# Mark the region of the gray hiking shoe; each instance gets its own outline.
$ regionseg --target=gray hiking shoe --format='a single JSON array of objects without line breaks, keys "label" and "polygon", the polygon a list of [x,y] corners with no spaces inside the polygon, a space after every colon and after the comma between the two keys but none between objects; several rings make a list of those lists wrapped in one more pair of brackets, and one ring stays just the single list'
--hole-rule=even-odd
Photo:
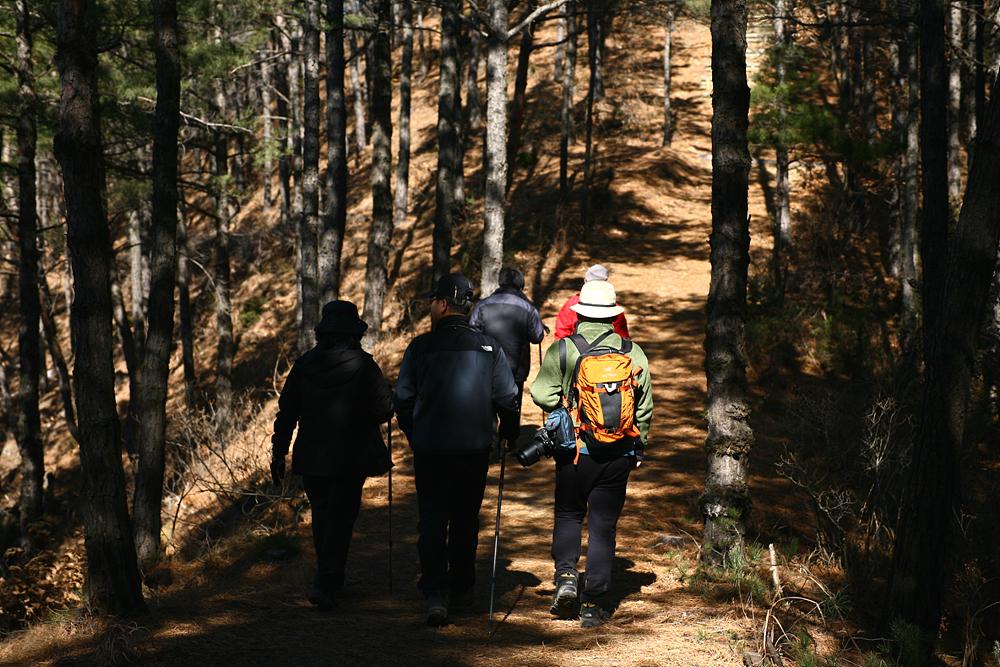
[{"label": "gray hiking shoe", "polygon": [[427,597],[427,604],[426,623],[431,626],[436,627],[440,627],[446,625],[448,621],[448,599],[447,594],[432,594]]},{"label": "gray hiking shoe", "polygon": [[581,606],[580,618],[581,616],[581,627],[586,628],[598,627],[610,620],[611,614],[599,606],[591,603],[583,603]]},{"label": "gray hiking shoe", "polygon": [[566,619],[571,618],[574,614],[574,609],[578,596],[578,578],[576,574],[570,573],[563,573],[556,578],[556,587],[550,607],[550,613],[560,618]]}]

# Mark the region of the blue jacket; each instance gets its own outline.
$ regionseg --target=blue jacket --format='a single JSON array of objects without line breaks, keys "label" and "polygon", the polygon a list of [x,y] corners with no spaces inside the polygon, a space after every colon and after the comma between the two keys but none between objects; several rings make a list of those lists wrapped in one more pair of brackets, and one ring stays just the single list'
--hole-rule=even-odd
[{"label": "blue jacket", "polygon": [[540,344],[544,337],[544,328],[538,311],[519,289],[512,287],[501,287],[488,297],[479,301],[474,308],[469,321],[473,327],[492,337],[501,344],[515,380],[523,383],[528,376],[530,369],[530,343]]},{"label": "blue jacket", "polygon": [[502,349],[494,339],[473,329],[464,316],[452,315],[441,319],[433,331],[416,337],[405,351],[397,379],[394,402],[398,422],[413,450],[446,450],[487,451],[492,448],[494,415],[500,418],[499,436],[503,439],[517,438],[519,429],[514,380]]}]

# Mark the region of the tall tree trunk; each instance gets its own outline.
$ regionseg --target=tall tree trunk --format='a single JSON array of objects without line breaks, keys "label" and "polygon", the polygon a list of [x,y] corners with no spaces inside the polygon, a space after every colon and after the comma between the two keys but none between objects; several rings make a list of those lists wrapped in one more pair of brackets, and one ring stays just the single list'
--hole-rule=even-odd
[{"label": "tall tree trunk", "polygon": [[273,169],[272,146],[272,107],[273,66],[271,61],[272,51],[268,49],[261,52],[261,62],[260,66],[261,82],[262,131],[264,152],[262,183],[262,216],[266,221],[270,216],[272,201],[272,181]]},{"label": "tall tree trunk", "polygon": [[411,135],[411,98],[413,43],[412,12],[412,3],[407,0],[402,3],[400,15],[402,26],[402,45],[400,79],[400,96],[397,169],[396,174],[396,186],[394,204],[394,226],[399,227],[405,223],[408,212],[408,194]]},{"label": "tall tree trunk", "polygon": [[166,410],[170,356],[173,338],[176,266],[178,147],[181,78],[177,10],[177,0],[153,0],[154,46],[156,55],[157,95],[153,148],[152,177],[153,182],[148,327],[144,357],[140,369],[140,432],[138,465],[136,470],[133,512],[134,537],[139,561],[146,567],[152,566],[159,555],[160,545],[162,500],[165,464]]},{"label": "tall tree trunk", "polygon": [[[971,386],[978,357],[978,337],[995,268],[1000,230],[1000,189],[996,188],[996,174],[1000,172],[1000,105],[994,84],[991,102],[985,118],[969,175],[964,201],[943,272],[929,274],[928,279],[944,280],[935,292],[942,295],[937,316],[927,320],[926,373],[909,481],[904,497],[894,551],[890,593],[884,621],[902,618],[925,631],[925,652],[929,654],[940,627],[945,576],[956,532],[955,519],[960,500],[960,453]],[[944,14],[939,4],[923,15],[931,20]]]},{"label": "tall tree trunk", "polygon": [[565,55],[565,42],[567,34],[566,25],[566,18],[568,11],[567,4],[563,4],[560,8],[560,14],[557,22],[556,51],[554,57],[553,80],[558,84],[562,82],[563,78],[563,67]]},{"label": "tall tree trunk", "polygon": [[228,174],[228,137],[223,130],[216,136],[215,156],[217,185],[216,220],[214,282],[217,340],[216,380],[215,387],[215,426],[221,430],[229,424],[233,399],[232,373],[234,354],[234,338],[231,309],[231,270],[229,233],[230,227],[230,216],[229,195],[225,178]]},{"label": "tall tree trunk", "polygon": [[707,469],[705,490],[700,499],[704,519],[703,562],[721,566],[743,550],[746,520],[750,505],[748,482],[748,465],[754,437],[748,421],[745,337],[747,275],[749,262],[748,184],[750,161],[747,139],[750,93],[746,77],[746,47],[747,7],[744,0],[713,0],[711,11],[713,94],[712,145],[713,164],[711,253],[711,282],[707,305],[706,350],[707,408]]},{"label": "tall tree trunk", "polygon": [[961,196],[961,150],[960,135],[961,123],[962,61],[961,54],[965,49],[962,36],[962,9],[960,3],[950,3],[946,10],[948,46],[947,75],[947,176],[948,198],[950,202],[957,204]]},{"label": "tall tree trunk", "polygon": [[181,341],[185,404],[188,410],[194,410],[197,404],[196,395],[197,380],[195,372],[193,348],[193,324],[191,311],[189,253],[187,229],[184,211],[184,201],[183,192],[178,188],[177,263],[179,335]]},{"label": "tall tree trunk", "polygon": [[373,338],[381,332],[385,297],[387,289],[387,268],[389,247],[393,225],[393,200],[391,186],[391,134],[392,71],[391,54],[391,13],[389,0],[378,0],[375,6],[377,15],[372,64],[373,79],[372,98],[372,156],[371,179],[373,209],[366,265],[366,281],[364,307],[364,320],[369,324],[368,337]]},{"label": "tall tree trunk", "polygon": [[902,270],[902,336],[904,352],[913,359],[920,348],[921,298],[915,287],[920,277],[920,234],[918,230],[920,214],[920,102],[919,31],[917,26],[910,24],[906,29],[905,71],[906,75],[906,86],[905,90],[906,110],[904,133],[904,162],[903,171],[901,248]]},{"label": "tall tree trunk", "polygon": [[326,19],[329,29],[326,34],[327,152],[327,203],[320,234],[318,268],[321,302],[325,303],[339,298],[342,278],[341,272],[342,250],[346,228],[348,167],[347,140],[347,110],[345,92],[344,16],[344,0],[327,0]]},{"label": "tall tree trunk", "polygon": [[[38,278],[39,273],[38,228],[36,197],[36,170],[35,161],[37,137],[36,121],[37,107],[33,69],[33,39],[29,3],[25,0],[18,0],[16,11],[16,38],[19,109],[17,132],[18,154],[18,237],[19,247],[19,349],[20,371],[18,395],[18,423],[16,431],[21,458],[21,492],[19,504],[22,536],[27,536],[27,526],[39,519],[43,509],[44,449],[41,434],[39,403],[39,385],[43,361],[40,338],[41,305]],[[30,548],[30,540],[24,541]]]},{"label": "tall tree trunk", "polygon": [[39,283],[42,299],[41,319],[48,349],[57,373],[63,410],[63,414],[67,429],[73,439],[79,444],[80,437],[76,422],[75,411],[73,403],[72,381],[66,360],[63,354],[54,317],[54,310],[53,301],[45,278],[41,277]]},{"label": "tall tree trunk", "polygon": [[581,220],[583,228],[583,237],[586,242],[589,238],[591,225],[590,216],[590,191],[592,171],[593,149],[593,112],[595,104],[598,100],[599,72],[600,68],[598,59],[600,38],[599,22],[595,14],[591,13],[588,16],[588,52],[589,80],[587,100],[586,130],[583,190],[581,198]]},{"label": "tall tree trunk", "polygon": [[599,102],[604,99],[605,95],[603,71],[604,44],[606,37],[604,28],[611,23],[605,17],[606,13],[599,0],[590,0],[587,13],[588,29],[588,41],[592,36],[594,40],[594,50],[591,56],[590,64],[593,69],[591,75],[594,89],[593,98],[594,103]]},{"label": "tall tree trunk", "polygon": [[354,97],[355,131],[356,145],[358,154],[363,152],[368,142],[366,128],[365,110],[367,105],[366,100],[365,89],[361,82],[359,60],[361,56],[358,46],[355,30],[350,30],[349,35],[349,43],[351,51],[350,58],[350,75]]},{"label": "tall tree trunk", "polygon": [[275,21],[279,51],[288,53],[278,58],[275,75],[276,73],[277,110],[280,132],[278,169],[279,173],[280,209],[280,228],[290,235],[294,232],[291,227],[291,157],[288,150],[293,126],[289,119],[291,111],[290,61],[294,58],[294,54],[289,53],[291,46],[286,34],[283,17],[277,15]]},{"label": "tall tree trunk", "polygon": [[140,362],[143,358],[145,346],[147,302],[149,282],[148,231],[145,217],[141,207],[129,212],[128,220],[129,254],[129,284],[131,292],[131,304],[133,337],[137,356]]},{"label": "tall tree trunk", "polygon": [[424,22],[424,17],[425,11],[423,2],[417,2],[418,16],[418,28],[417,32],[418,42],[420,80],[422,81],[426,79],[428,75],[428,62],[425,45]]},{"label": "tall tree trunk", "polygon": [[672,33],[674,29],[675,13],[673,6],[667,6],[665,10],[663,64],[664,88],[664,117],[662,137],[662,147],[671,147],[673,130],[671,114],[671,63]]},{"label": "tall tree trunk", "polygon": [[508,179],[507,149],[506,144],[508,128],[507,101],[508,10],[505,0],[489,0],[487,7],[488,20],[486,74],[487,94],[485,151],[484,160],[485,174],[484,225],[481,295],[488,295],[495,291],[503,258],[503,248],[505,228],[506,194]]},{"label": "tall tree trunk", "polygon": [[451,247],[456,205],[456,174],[458,167],[460,122],[456,100],[459,90],[458,36],[460,27],[455,8],[450,0],[441,5],[440,52],[438,110],[438,158],[436,184],[436,209],[433,233],[432,264],[434,281],[451,271]]},{"label": "tall tree trunk", "polygon": [[[508,167],[506,191],[509,192],[520,146],[525,114],[525,102],[530,60],[534,40],[532,24],[528,24],[523,31],[519,51],[509,123],[509,134],[507,146],[507,163]],[[526,11],[530,13],[534,9],[535,3],[529,1]]]},{"label": "tall tree trunk", "polygon": [[467,131],[470,135],[479,130],[482,124],[482,111],[478,83],[479,69],[482,47],[482,39],[478,30],[472,29],[470,33],[470,48],[466,81],[465,125]]},{"label": "tall tree trunk", "polygon": [[944,278],[947,265],[950,208],[948,194],[947,155],[948,150],[947,121],[948,80],[946,63],[945,8],[942,0],[920,0],[920,51],[921,187],[923,200],[921,245],[925,344],[925,358],[928,354],[929,332],[936,330],[938,315],[942,306]]},{"label": "tall tree trunk", "polygon": [[564,5],[566,12],[566,26],[567,36],[565,62],[563,70],[562,86],[560,150],[560,201],[565,203],[569,195],[568,172],[568,146],[575,144],[574,125],[574,112],[573,103],[575,84],[575,75],[577,52],[577,37],[575,11],[576,7],[575,2],[571,0]]},{"label": "tall tree trunk", "polygon": [[125,479],[120,456],[120,425],[115,407],[110,275],[113,263],[110,232],[105,213],[103,160],[96,83],[97,52],[92,28],[86,21],[89,0],[58,0],[57,64],[59,69],[62,94],[60,130],[55,139],[54,152],[62,167],[67,219],[67,235],[72,256],[76,290],[72,322],[78,346],[74,370],[75,382],[86,390],[77,393],[77,412],[80,417],[81,498],[88,566],[89,599],[101,612],[122,616],[137,616],[146,613],[128,513]]},{"label": "tall tree trunk", "polygon": [[[776,164],[775,177],[775,212],[772,269],[775,293],[781,299],[785,292],[785,272],[787,251],[792,247],[789,174],[789,158],[788,149],[783,140],[779,142],[775,149]],[[786,80],[786,62],[790,41],[785,24],[787,17],[795,10],[791,0],[787,6],[785,0],[776,0],[774,21],[775,43],[780,51],[776,68],[776,84],[780,90],[784,88]],[[787,104],[781,100],[779,111],[779,123],[782,128],[786,127],[788,113]]]},{"label": "tall tree trunk", "polygon": [[318,280],[319,179],[320,127],[319,60],[320,39],[319,26],[319,0],[306,0],[305,20],[303,27],[304,81],[303,90],[303,162],[301,186],[302,210],[298,220],[298,296],[299,300],[298,341],[299,356],[305,354],[313,345],[313,328],[319,321],[321,307]]}]

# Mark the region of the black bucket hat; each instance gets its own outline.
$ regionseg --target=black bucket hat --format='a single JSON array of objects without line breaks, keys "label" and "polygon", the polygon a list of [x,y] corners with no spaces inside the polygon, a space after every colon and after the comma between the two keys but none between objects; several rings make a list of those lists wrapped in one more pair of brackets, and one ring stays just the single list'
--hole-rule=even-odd
[{"label": "black bucket hat", "polygon": [[464,301],[472,299],[474,291],[474,287],[471,281],[461,274],[456,273],[452,273],[441,276],[435,288],[420,295],[420,298],[449,298],[459,301]]},{"label": "black bucket hat", "polygon": [[315,333],[336,333],[363,334],[367,329],[369,325],[360,319],[357,306],[350,301],[336,300],[327,303],[322,310],[322,319],[314,329]]}]

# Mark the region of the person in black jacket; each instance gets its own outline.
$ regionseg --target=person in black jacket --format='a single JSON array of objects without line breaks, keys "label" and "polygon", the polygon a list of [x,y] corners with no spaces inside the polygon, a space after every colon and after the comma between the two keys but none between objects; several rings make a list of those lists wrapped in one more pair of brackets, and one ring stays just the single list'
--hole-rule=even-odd
[{"label": "person in black jacket", "polygon": [[289,373],[279,398],[279,409],[274,422],[271,471],[275,485],[280,485],[285,473],[285,460],[296,423],[299,427],[292,454],[292,472],[303,476],[303,484],[312,509],[313,538],[317,557],[317,571],[308,601],[322,609],[332,609],[344,585],[347,556],[355,522],[360,510],[365,478],[386,473],[392,464],[379,427],[392,416],[392,393],[379,367],[372,357],[361,349],[361,338],[368,325],[359,318],[357,307],[349,301],[331,301],[324,306],[320,323],[315,328],[317,345],[296,361]]},{"label": "person in black jacket", "polygon": [[437,627],[448,623],[448,611],[472,605],[479,526],[479,514],[485,490],[490,451],[492,447],[494,413],[500,416],[499,435],[504,439],[516,439],[518,432],[515,383],[502,348],[494,339],[473,329],[467,319],[473,293],[472,283],[459,273],[442,276],[434,289],[420,296],[430,299],[432,331],[416,337],[406,349],[396,383],[395,404],[397,420],[412,447],[419,513],[418,546],[421,574],[418,584],[427,601],[426,623]]},{"label": "person in black jacket", "polygon": [[545,329],[538,311],[523,293],[524,276],[517,268],[505,267],[499,273],[499,288],[490,295],[476,304],[470,317],[470,324],[478,330],[492,337],[501,344],[512,372],[517,389],[518,413],[520,409],[524,383],[530,371],[530,344],[541,344],[545,334]]}]

